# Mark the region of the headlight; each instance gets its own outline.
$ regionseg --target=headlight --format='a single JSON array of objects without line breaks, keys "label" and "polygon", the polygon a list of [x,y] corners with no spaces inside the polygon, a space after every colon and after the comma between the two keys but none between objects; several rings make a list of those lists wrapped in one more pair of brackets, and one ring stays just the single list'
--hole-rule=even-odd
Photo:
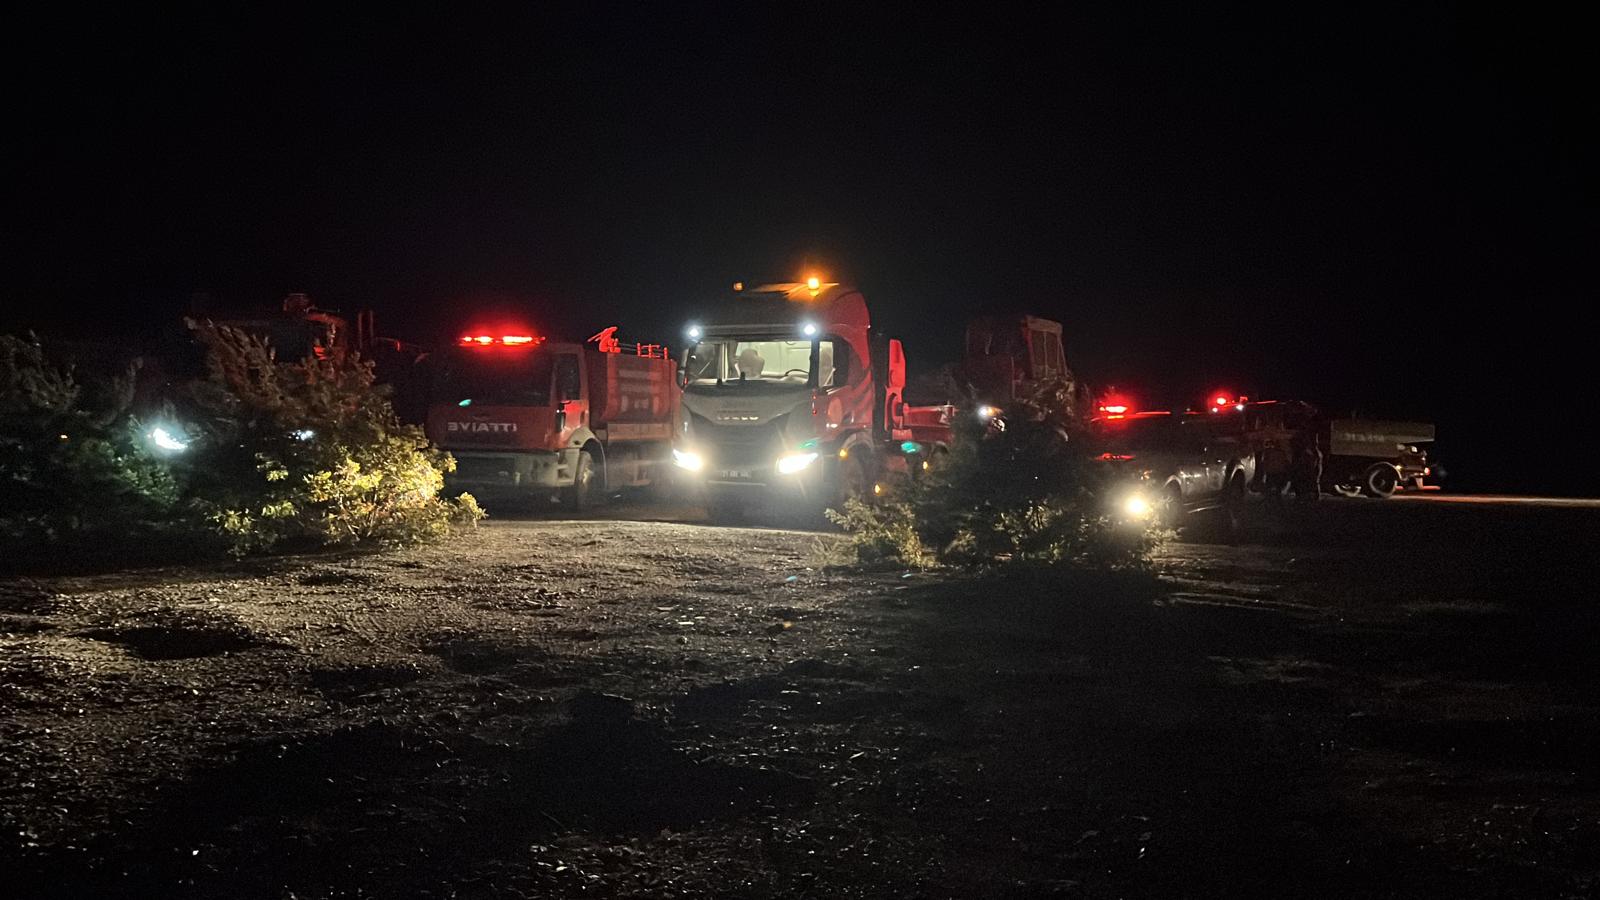
[{"label": "headlight", "polygon": [[990,405],[982,405],[977,408],[976,412],[980,420],[987,421],[992,419],[1000,415],[1001,411],[998,407]]},{"label": "headlight", "polygon": [[168,452],[182,452],[188,449],[190,442],[180,429],[156,426],[149,433],[149,438],[156,448]]},{"label": "headlight", "polygon": [[785,455],[777,460],[777,472],[785,475],[797,473],[803,470],[818,458],[818,452],[807,452]]},{"label": "headlight", "polygon": [[1124,514],[1130,518],[1137,519],[1144,519],[1150,517],[1153,512],[1153,507],[1142,495],[1134,494],[1126,498],[1122,504]]},{"label": "headlight", "polygon": [[700,471],[704,466],[704,460],[698,453],[673,449],[672,453],[674,465],[692,472]]}]

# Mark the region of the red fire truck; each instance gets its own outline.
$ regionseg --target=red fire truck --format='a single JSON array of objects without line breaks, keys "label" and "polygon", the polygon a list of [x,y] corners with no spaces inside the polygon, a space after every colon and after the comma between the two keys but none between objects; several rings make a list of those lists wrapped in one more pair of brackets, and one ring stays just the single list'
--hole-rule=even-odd
[{"label": "red fire truck", "polygon": [[470,330],[437,358],[426,425],[428,437],[455,457],[458,469],[447,479],[450,488],[468,491],[484,501],[554,497],[578,512],[617,490],[660,483],[670,467],[672,428],[677,416],[680,395],[670,354],[662,345],[621,343],[611,327],[582,343],[555,343],[525,328]]},{"label": "red fire truck", "polygon": [[749,503],[768,498],[800,510],[839,506],[848,496],[873,494],[882,479],[915,465],[922,449],[905,424],[905,357],[900,343],[872,329],[865,297],[855,288],[814,278],[805,282],[774,284],[743,290],[707,306],[687,330],[682,414],[675,432],[674,460],[683,473],[701,483],[714,518],[736,518]]}]

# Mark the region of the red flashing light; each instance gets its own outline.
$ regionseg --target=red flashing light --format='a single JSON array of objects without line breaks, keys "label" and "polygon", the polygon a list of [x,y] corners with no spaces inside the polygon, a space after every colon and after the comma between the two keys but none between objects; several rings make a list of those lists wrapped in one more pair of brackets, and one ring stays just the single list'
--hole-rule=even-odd
[{"label": "red flashing light", "polygon": [[1134,404],[1126,395],[1113,388],[1100,398],[1097,407],[1097,412],[1111,416],[1121,416],[1133,412]]},{"label": "red flashing light", "polygon": [[1123,454],[1117,454],[1109,452],[1100,454],[1099,459],[1107,461],[1130,461],[1136,458],[1133,455]]},{"label": "red flashing light", "polygon": [[1218,407],[1226,406],[1230,404],[1230,399],[1226,396],[1218,394],[1214,400],[1214,405]]},{"label": "red flashing light", "polygon": [[543,338],[538,336],[513,334],[497,336],[485,334],[469,334],[461,336],[460,341],[461,346],[489,346],[497,344],[505,346],[531,346],[543,342]]}]

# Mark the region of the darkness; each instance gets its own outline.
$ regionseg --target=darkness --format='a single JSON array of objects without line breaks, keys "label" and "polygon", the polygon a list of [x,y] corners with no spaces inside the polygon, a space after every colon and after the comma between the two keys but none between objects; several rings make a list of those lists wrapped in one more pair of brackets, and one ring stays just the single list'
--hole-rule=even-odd
[{"label": "darkness", "polygon": [[588,5],[494,14],[291,17],[276,8],[14,21],[5,40],[11,110],[10,287],[0,327],[115,334],[172,321],[196,290],[228,303],[269,303],[296,289],[333,308],[375,307],[383,331],[425,341],[450,333],[487,305],[521,304],[544,330],[581,336],[610,323],[639,338],[673,341],[700,301],[736,281],[787,280],[809,265],[865,288],[879,323],[904,337],[914,370],[954,359],[966,319],[979,312],[1029,310],[1064,322],[1069,363],[1087,379],[1162,400],[1220,388],[1439,422],[1438,453],[1461,488],[1600,493],[1600,474],[1578,449],[1596,381],[1585,369],[1597,323],[1587,265],[1596,247],[1592,188],[1577,167],[1594,156],[1579,127],[1597,117],[1576,23],[1538,16],[1340,7],[1077,17],[980,7],[957,13],[816,5],[668,8]]}]

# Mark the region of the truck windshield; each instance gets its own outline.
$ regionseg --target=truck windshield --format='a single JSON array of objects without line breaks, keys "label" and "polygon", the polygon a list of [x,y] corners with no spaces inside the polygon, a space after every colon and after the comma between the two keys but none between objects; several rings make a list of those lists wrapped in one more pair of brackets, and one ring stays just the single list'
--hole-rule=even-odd
[{"label": "truck windshield", "polygon": [[490,347],[486,348],[461,348],[448,351],[435,379],[433,392],[435,402],[463,405],[506,405],[545,406],[550,404],[552,376],[551,355],[545,351]]},{"label": "truck windshield", "polygon": [[[733,382],[755,382],[801,386],[811,383],[812,367],[812,341],[718,338],[703,341],[693,346],[686,356],[687,381],[692,385],[709,385]],[[831,356],[832,341],[824,341],[824,357]]]}]

